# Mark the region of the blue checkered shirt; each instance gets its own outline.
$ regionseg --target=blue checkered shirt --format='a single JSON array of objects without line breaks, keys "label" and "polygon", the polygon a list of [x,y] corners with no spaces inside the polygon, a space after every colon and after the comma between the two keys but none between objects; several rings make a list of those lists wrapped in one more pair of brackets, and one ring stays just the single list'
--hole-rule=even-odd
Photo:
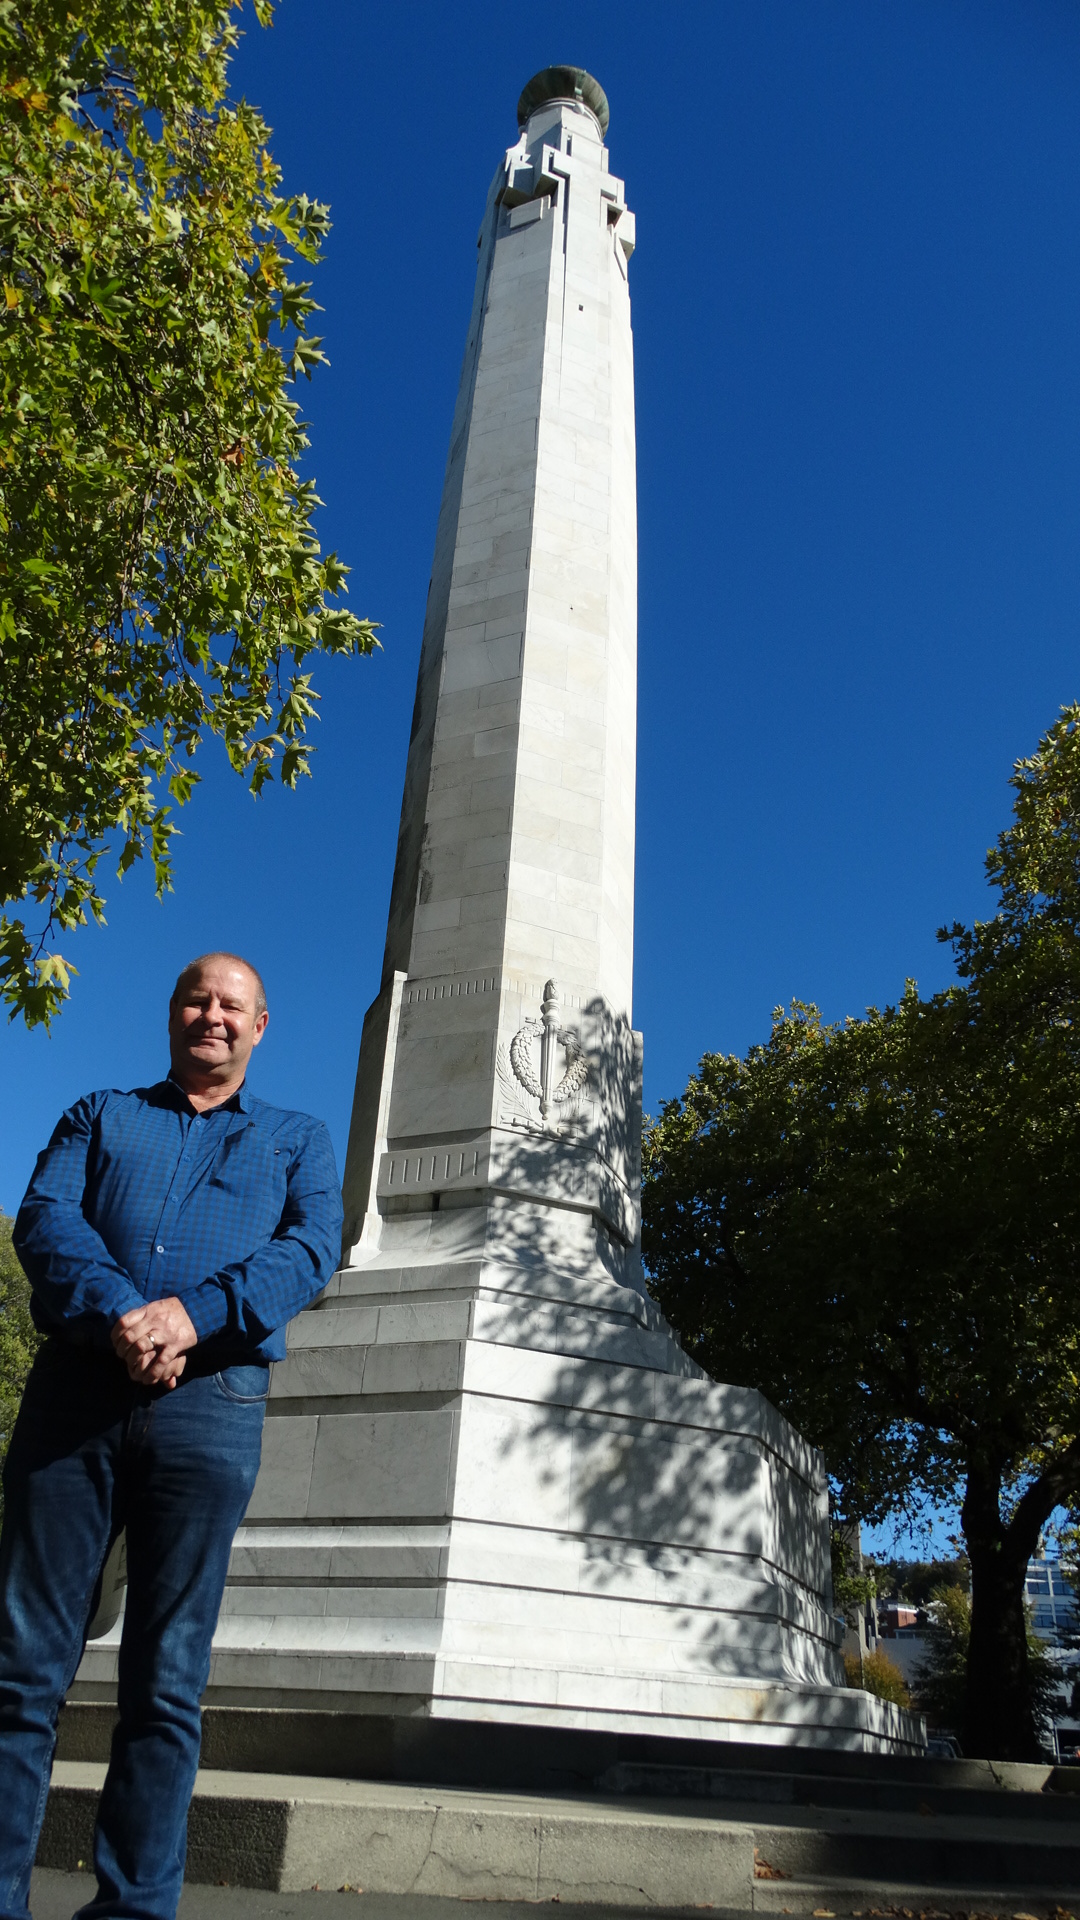
[{"label": "blue checkered shirt", "polygon": [[94,1091],[65,1112],[38,1162],[17,1218],[13,1240],[32,1287],[32,1315],[40,1330],[105,1349],[116,1317],[153,1299],[180,1296],[209,1358],[284,1358],[286,1323],[319,1294],[338,1265],[343,1206],[327,1127],[310,1116],[273,1107],[242,1088],[226,1103],[198,1114],[172,1078],[146,1089]]}]

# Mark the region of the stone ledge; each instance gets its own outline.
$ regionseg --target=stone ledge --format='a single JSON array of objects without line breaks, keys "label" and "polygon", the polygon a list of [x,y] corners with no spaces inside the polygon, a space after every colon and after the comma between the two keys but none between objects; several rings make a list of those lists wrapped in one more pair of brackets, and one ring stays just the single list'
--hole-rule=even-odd
[{"label": "stone ledge", "polygon": [[[187,1879],[280,1891],[348,1884],[359,1891],[498,1899],[561,1900],[626,1907],[711,1905],[750,1908],[753,1890],[753,1833],[750,1827],[581,1800],[456,1792],[450,1790],[282,1775],[199,1772],[190,1816]],[[85,1762],[57,1762],[36,1864],[71,1871],[89,1864],[93,1819],[105,1768]]]},{"label": "stone ledge", "polygon": [[[609,1799],[626,1793],[691,1800],[703,1793],[703,1778],[719,1769],[761,1782],[764,1798],[776,1799],[768,1784],[777,1776],[824,1776],[836,1787],[848,1779],[887,1790],[907,1781],[922,1798],[939,1790],[1009,1788],[1031,1795],[1064,1791],[1059,1777],[1070,1770],[935,1759],[806,1745],[805,1729],[777,1745],[740,1739],[736,1731],[715,1726],[686,1739],[662,1733],[576,1728],[410,1712],[405,1698],[373,1699],[363,1711],[354,1695],[339,1706],[323,1701],[257,1705],[209,1696],[202,1710],[202,1766],[209,1771],[367,1779],[517,1793],[570,1794],[597,1791]],[[82,1695],[69,1700],[59,1720],[57,1755],[63,1761],[105,1762],[117,1713],[110,1698]]]}]

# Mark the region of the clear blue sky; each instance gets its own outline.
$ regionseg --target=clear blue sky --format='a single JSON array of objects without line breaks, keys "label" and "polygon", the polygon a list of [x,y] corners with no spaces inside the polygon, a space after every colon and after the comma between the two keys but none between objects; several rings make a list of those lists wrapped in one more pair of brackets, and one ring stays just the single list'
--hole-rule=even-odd
[{"label": "clear blue sky", "polygon": [[552,60],[587,65],[610,94],[610,158],[637,213],[639,244],[632,263],[639,415],[641,693],[636,1018],[645,1033],[648,1106],[679,1091],[704,1049],[743,1049],[766,1034],[773,1005],[798,994],[836,1017],[897,996],[908,973],[933,989],[950,971],[934,928],[986,908],[981,857],[1007,816],[1009,768],[1080,688],[1080,16],[1072,0],[723,0],[545,6],[282,0],[271,33],[250,24],[235,82],[267,115],[289,186],[332,201],[335,224],[317,287],[332,366],[304,389],[325,539],[352,564],[352,605],[384,623],[380,658],[324,668],[315,778],[295,797],[275,792],[256,804],[218,767],[184,814],[174,895],[158,907],[144,872],[108,887],[110,926],[73,942],[80,978],[54,1035],[0,1032],[7,1097],[0,1112],[0,1204],[12,1209],[59,1109],[89,1087],[143,1082],[163,1072],[165,999],[180,962],[214,944],[250,953],[267,975],[273,1019],[254,1077],[264,1096],[324,1114],[343,1153],[362,1015],[377,986],[424,600],[484,196],[526,78]]}]

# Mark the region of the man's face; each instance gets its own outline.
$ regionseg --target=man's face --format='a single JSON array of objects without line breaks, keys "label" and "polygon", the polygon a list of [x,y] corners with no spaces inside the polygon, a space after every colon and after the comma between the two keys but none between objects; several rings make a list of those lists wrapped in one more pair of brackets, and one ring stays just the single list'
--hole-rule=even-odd
[{"label": "man's face", "polygon": [[245,1072],[253,1047],[259,1045],[269,1017],[265,1011],[255,1014],[256,985],[247,969],[230,962],[212,961],[184,982],[170,1005],[169,1032],[172,1069],[183,1085],[238,1082]]}]

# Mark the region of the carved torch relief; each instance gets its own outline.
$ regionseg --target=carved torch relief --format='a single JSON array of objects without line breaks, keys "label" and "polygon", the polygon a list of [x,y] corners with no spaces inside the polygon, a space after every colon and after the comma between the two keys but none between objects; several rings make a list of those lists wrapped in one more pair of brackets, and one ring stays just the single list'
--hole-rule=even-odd
[{"label": "carved torch relief", "polygon": [[580,1110],[590,1075],[589,1063],[578,1033],[560,1023],[560,998],[557,982],[549,979],[544,988],[540,1019],[527,1019],[508,1044],[500,1044],[497,1056],[498,1079],[509,1110],[500,1113],[501,1122],[558,1136],[583,1117]]}]

